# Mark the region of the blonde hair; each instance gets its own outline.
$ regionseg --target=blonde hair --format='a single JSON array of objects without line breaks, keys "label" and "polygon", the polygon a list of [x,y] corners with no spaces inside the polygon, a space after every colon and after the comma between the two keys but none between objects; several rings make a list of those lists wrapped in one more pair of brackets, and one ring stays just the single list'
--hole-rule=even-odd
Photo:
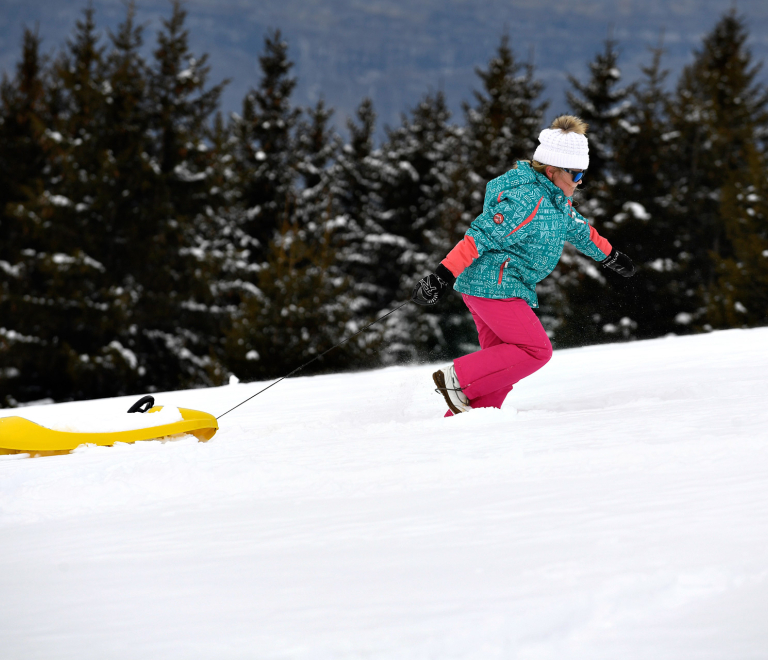
[{"label": "blonde hair", "polygon": [[512,169],[517,169],[519,163],[521,162],[529,164],[533,170],[542,174],[545,174],[546,167],[549,167],[549,165],[540,162],[536,160],[519,160],[513,165]]}]

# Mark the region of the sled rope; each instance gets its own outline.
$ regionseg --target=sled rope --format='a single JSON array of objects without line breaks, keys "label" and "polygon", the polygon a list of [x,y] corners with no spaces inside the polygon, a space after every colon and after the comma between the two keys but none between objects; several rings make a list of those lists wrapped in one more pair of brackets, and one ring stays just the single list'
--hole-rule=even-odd
[{"label": "sled rope", "polygon": [[412,301],[408,300],[387,313],[373,321],[356,332],[312,359],[269,385],[250,397],[218,416],[216,419],[219,420],[225,415],[246,403],[260,394],[293,375],[322,357],[331,351],[347,342],[374,325],[400,309]]}]

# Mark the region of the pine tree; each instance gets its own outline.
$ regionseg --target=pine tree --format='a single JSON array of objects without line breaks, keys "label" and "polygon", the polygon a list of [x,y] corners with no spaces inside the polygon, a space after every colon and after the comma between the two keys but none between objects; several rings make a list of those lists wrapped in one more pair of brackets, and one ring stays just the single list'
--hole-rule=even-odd
[{"label": "pine tree", "polygon": [[487,70],[477,68],[476,72],[482,83],[482,91],[474,91],[475,106],[464,103],[466,134],[474,182],[480,194],[472,197],[473,201],[470,211],[474,218],[482,209],[483,185],[512,168],[518,159],[530,159],[537,145],[536,140],[549,102],[540,100],[544,85],[534,77],[534,67],[532,62],[519,62],[511,48],[509,34],[504,34],[495,55],[490,59]]},{"label": "pine tree", "polygon": [[[381,212],[378,231],[368,239],[376,244],[376,253],[372,266],[375,285],[388,303],[382,307],[390,308],[408,298],[416,281],[435,268],[466,230],[457,183],[467,182],[469,172],[461,129],[449,123],[450,114],[442,94],[427,94],[408,116],[404,116],[400,127],[388,130],[387,140],[381,150],[382,167]],[[434,309],[405,308],[399,315],[390,317],[385,326],[386,351],[384,361],[399,361],[429,354],[435,356],[460,354],[460,347],[476,337],[458,296],[452,296],[449,303]]]},{"label": "pine tree", "polygon": [[[463,135],[469,172],[464,172],[458,167],[459,175],[455,181],[457,205],[450,242],[455,243],[476,216],[482,212],[485,184],[516,166],[516,160],[530,160],[537,145],[537,139],[549,102],[540,100],[544,85],[535,78],[533,61],[521,62],[511,48],[509,35],[505,34],[486,70],[478,68],[476,72],[482,83],[482,91],[474,91],[475,106],[464,103],[466,128]],[[462,329],[456,335],[462,339],[455,346],[465,352],[472,349],[476,343],[476,333],[466,322],[466,313],[460,322],[462,309],[457,307],[451,317],[451,324]],[[548,301],[550,306],[553,293],[545,288],[542,299],[546,313]],[[550,327],[554,324],[551,318],[543,318]]]},{"label": "pine tree", "polygon": [[220,382],[223,372],[216,359],[220,330],[220,320],[207,279],[210,271],[209,256],[197,248],[197,237],[206,230],[219,202],[211,176],[216,155],[209,149],[210,121],[227,80],[207,88],[209,72],[206,55],[197,57],[189,49],[189,35],[184,26],[186,15],[180,2],[175,0],[170,18],[163,21],[148,79],[150,130],[146,152],[160,169],[142,200],[152,205],[145,211],[145,218],[153,223],[144,247],[143,264],[149,259],[152,267],[137,271],[148,278],[138,283],[142,290],[141,304],[136,306],[139,326],[145,329],[140,339],[142,351],[155,354],[153,373],[167,382],[175,380],[180,384],[208,384]]},{"label": "pine tree", "polygon": [[[337,208],[332,170],[333,158],[338,148],[338,138],[328,125],[332,113],[321,100],[297,125],[294,143],[296,147],[295,164],[298,188],[291,191],[291,214],[266,252],[266,262],[259,268],[254,289],[243,299],[227,338],[228,365],[241,379],[268,378],[281,376],[326,351],[343,338],[350,315],[348,286],[335,258],[333,238]],[[303,373],[314,373],[349,364],[351,347],[347,346],[310,365]]]},{"label": "pine tree", "polygon": [[227,129],[226,165],[223,171],[226,202],[218,222],[237,247],[229,250],[224,266],[228,280],[219,291],[219,297],[225,296],[231,309],[225,336],[224,354],[227,367],[241,378],[271,377],[280,371],[278,365],[262,358],[273,353],[271,348],[265,348],[262,330],[265,319],[273,318],[278,301],[270,301],[274,291],[262,291],[260,284],[281,286],[281,276],[269,274],[277,268],[292,269],[297,261],[280,252],[302,236],[289,237],[295,229],[296,181],[296,128],[301,112],[291,104],[291,95],[297,81],[289,75],[293,64],[288,58],[288,45],[277,30],[266,35],[263,53],[260,57],[261,78],[257,87],[250,90],[244,99],[242,115],[233,114]]},{"label": "pine tree", "polygon": [[[754,151],[768,125],[766,89],[755,81],[759,67],[752,64],[751,54],[746,45],[748,35],[745,22],[732,11],[723,16],[705,38],[701,49],[695,52],[694,62],[685,68],[679,81],[671,111],[671,126],[678,134],[670,162],[669,176],[674,182],[671,210],[677,227],[675,243],[679,250],[680,284],[689,303],[681,311],[694,329],[709,327],[723,318],[721,307],[722,284],[718,284],[718,269],[723,262],[735,258],[734,246],[728,235],[738,236],[740,232],[734,225],[743,212],[724,207],[726,197],[731,203],[749,187],[755,161]],[[744,184],[740,191],[732,187],[742,179]],[[726,195],[725,184],[732,186]]]},{"label": "pine tree", "polygon": [[747,154],[748,171],[727,177],[723,185],[721,211],[724,228],[724,234],[730,245],[731,255],[716,260],[716,282],[711,289],[707,317],[713,328],[749,327],[768,324],[768,187],[765,181],[766,157],[753,147]]},{"label": "pine tree", "polygon": [[632,100],[624,119],[620,123],[614,150],[615,182],[612,186],[612,216],[602,223],[612,245],[632,256],[638,272],[630,281],[606,275],[608,288],[595,303],[596,323],[602,326],[606,337],[644,338],[655,337],[679,330],[681,326],[674,321],[681,312],[685,314],[685,300],[678,284],[678,256],[681,250],[676,244],[676,223],[669,210],[673,183],[669,174],[669,161],[677,138],[669,123],[670,94],[664,85],[668,72],[661,67],[663,51],[661,44],[652,51],[652,63],[642,68],[643,77],[633,89]]},{"label": "pine tree", "polygon": [[296,145],[296,155],[297,191],[295,205],[295,215],[299,226],[306,236],[318,238],[332,230],[332,223],[337,213],[336,197],[337,191],[335,186],[333,165],[340,146],[339,138],[329,125],[334,110],[327,108],[322,98],[315,107],[306,110],[306,118],[302,118],[297,124]]},{"label": "pine tree", "polygon": [[[385,212],[382,203],[381,195],[386,166],[381,151],[375,148],[374,140],[376,116],[372,100],[365,98],[358,107],[355,117],[346,120],[350,140],[342,145],[330,170],[335,207],[334,228],[332,239],[335,256],[335,269],[347,282],[344,298],[352,316],[349,323],[349,332],[353,331],[386,313],[391,300],[388,288],[381,283],[377,273],[381,245],[378,237],[383,233],[382,224]],[[380,363],[386,329],[385,325],[375,325],[364,334],[357,337],[353,345],[344,350],[356,365],[376,366]]]},{"label": "pine tree", "polygon": [[[327,275],[333,264],[333,251],[327,236],[320,241],[305,238],[297,223],[286,224],[270,246],[267,261],[259,272],[254,293],[243,300],[228,333],[226,350],[228,367],[240,378],[249,380],[279,377],[326,351],[340,340],[349,318],[349,311],[344,303],[345,281]],[[344,350],[339,350],[306,369],[305,373],[318,373],[348,361]]]},{"label": "pine tree", "polygon": [[[235,117],[232,127],[235,180],[242,191],[230,212],[239,231],[248,237],[247,259],[252,269],[243,275],[240,303],[227,336],[227,364],[239,377],[248,379],[278,376],[332,347],[348,334],[354,299],[344,272],[336,258],[335,234],[342,225],[335,161],[339,148],[339,140],[329,123],[333,111],[321,101],[305,112],[290,106],[290,95],[297,81],[287,76],[292,66],[287,57],[287,45],[278,31],[267,35],[264,54],[260,59],[263,75],[259,86],[245,97],[243,118]],[[308,374],[349,364],[354,358],[359,341],[310,366]]]},{"label": "pine tree", "polygon": [[374,140],[376,116],[372,101],[366,97],[356,111],[357,122],[351,118],[346,123],[351,138],[339,151],[332,173],[338,210],[338,230],[333,234],[340,270],[349,278],[354,300],[353,307],[358,316],[364,318],[378,313],[391,299],[388,291],[377,284],[376,268],[379,242],[375,239],[383,231],[381,227],[383,209],[381,200],[382,182],[384,178],[384,165],[381,151],[375,149]]},{"label": "pine tree", "polygon": [[72,258],[81,252],[91,268],[81,286],[65,277],[61,285],[66,291],[83,291],[84,297],[73,306],[84,316],[66,339],[72,350],[66,380],[52,398],[85,398],[144,391],[153,385],[150,372],[153,356],[141,355],[132,344],[141,333],[132,310],[141,293],[133,286],[134,264],[130,257],[137,254],[147,229],[136,226],[145,218],[135,192],[144,190],[146,177],[155,177],[144,156],[149,122],[146,110],[146,65],[139,53],[142,43],[142,28],[135,25],[135,9],[129,3],[124,21],[110,37],[110,50],[98,47],[92,10],[87,9],[72,41],[57,67],[57,79],[62,80],[62,95],[66,109],[59,127],[67,146],[61,174],[48,182],[48,188],[71,203],[57,209],[57,224],[62,227],[77,227],[78,233],[69,243],[68,252]]},{"label": "pine tree", "polygon": [[45,341],[34,311],[44,300],[30,299],[29,265],[34,264],[40,245],[43,220],[39,215],[26,209],[24,204],[41,193],[48,151],[55,146],[55,138],[45,132],[50,119],[50,101],[46,67],[40,53],[40,40],[37,34],[27,29],[24,33],[21,58],[14,79],[3,78],[0,94],[2,105],[0,112],[0,287],[0,398],[4,405],[14,405],[18,398],[42,399],[46,391],[38,387],[36,378],[52,365],[35,359]]},{"label": "pine tree", "polygon": [[[339,201],[340,192],[337,159],[341,146],[339,137],[329,124],[333,112],[321,99],[314,107],[305,111],[305,116],[297,124],[296,149],[296,169],[298,176],[295,216],[295,229],[288,234],[284,230],[277,257],[283,259],[286,238],[290,240],[293,254],[304,252],[306,261],[297,260],[294,277],[297,281],[292,290],[300,297],[302,280],[312,292],[311,310],[305,312],[306,320],[302,328],[307,328],[310,340],[302,339],[300,355],[311,357],[341,341],[355,329],[354,315],[356,294],[338,256],[337,235],[346,224]],[[359,362],[371,348],[371,337],[361,337],[313,365],[313,370],[336,370]],[[293,299],[283,297],[283,305]],[[297,301],[294,305],[299,309],[302,305]],[[261,290],[266,293],[267,289],[262,285]]]},{"label": "pine tree", "polygon": [[26,199],[33,182],[39,178],[45,163],[45,148],[42,144],[48,118],[48,100],[46,96],[45,64],[40,53],[40,39],[36,32],[26,29],[23,35],[22,55],[14,77],[11,81],[4,75],[0,92],[2,103],[2,120],[0,124],[0,134],[3,138],[0,147],[0,211],[5,212],[8,203]]},{"label": "pine tree", "polygon": [[32,219],[31,246],[26,249],[24,289],[15,296],[27,306],[13,314],[29,329],[23,335],[36,338],[33,349],[22,356],[25,385],[16,384],[13,395],[20,400],[48,396],[57,399],[84,398],[218,382],[216,361],[211,356],[210,344],[216,336],[215,317],[204,304],[207,292],[201,256],[195,249],[195,236],[214,197],[207,188],[204,161],[211,157],[204,143],[205,123],[221,88],[203,92],[206,69],[182,71],[177,62],[189,60],[181,8],[176,5],[159,38],[155,69],[149,69],[140,56],[141,28],[134,25],[134,8],[129,5],[125,22],[110,37],[112,48],[108,54],[99,46],[91,9],[87,9],[64,53],[57,59],[51,75],[49,129],[44,133],[45,161],[36,190],[14,208],[18,216]]},{"label": "pine tree", "polygon": [[[569,80],[575,91],[566,93],[572,112],[587,122],[590,153],[589,167],[580,190],[575,194],[574,205],[597,229],[601,234],[605,234],[604,223],[618,212],[615,188],[621,177],[615,162],[616,147],[626,128],[630,105],[628,99],[635,86],[620,88],[621,74],[618,64],[619,55],[616,42],[609,38],[604,44],[604,48],[589,65],[590,75],[588,82],[583,83],[571,75]],[[593,260],[580,254],[571,245],[566,245],[559,265],[552,274],[541,286],[541,307],[546,327],[553,333],[555,344],[561,346],[586,344],[615,339],[612,333],[606,333],[605,315],[596,306],[606,307],[606,302],[613,300],[606,279]],[[631,329],[635,321],[627,317],[623,324]]]},{"label": "pine tree", "polygon": [[378,165],[380,161],[374,155],[375,148],[374,141],[376,115],[372,100],[365,97],[356,110],[357,123],[351,117],[347,121],[347,128],[350,134],[350,141],[344,144],[337,158],[338,169],[335,177],[339,188],[337,196],[341,211],[348,221],[364,227],[374,205],[376,193],[380,185]]},{"label": "pine tree", "polygon": [[[609,38],[604,43],[604,50],[596,55],[594,60],[589,64],[590,76],[587,83],[582,83],[574,76],[569,76],[569,81],[575,91],[566,94],[571,110],[589,125],[588,133],[590,150],[589,181],[590,194],[593,199],[607,197],[610,192],[608,188],[615,178],[615,147],[618,141],[617,135],[621,130],[629,109],[628,99],[633,92],[634,84],[621,88],[617,87],[621,80],[621,72],[618,64],[619,54],[617,42]],[[591,214],[596,217],[603,215],[595,202]]]},{"label": "pine tree", "polygon": [[253,255],[256,261],[263,258],[269,245],[292,212],[296,160],[295,129],[300,113],[300,109],[292,107],[290,98],[297,81],[289,75],[293,65],[288,56],[288,47],[279,30],[269,33],[265,39],[264,52],[259,58],[262,77],[258,87],[250,91],[244,99],[242,117],[234,116],[234,162],[242,191],[242,200],[248,214],[247,232],[260,243],[263,252]]}]

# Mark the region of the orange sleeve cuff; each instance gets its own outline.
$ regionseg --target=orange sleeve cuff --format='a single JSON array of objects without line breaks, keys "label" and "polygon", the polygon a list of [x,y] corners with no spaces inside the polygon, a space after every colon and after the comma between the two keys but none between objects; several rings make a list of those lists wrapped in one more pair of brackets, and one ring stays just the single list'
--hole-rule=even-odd
[{"label": "orange sleeve cuff", "polygon": [[458,277],[464,269],[472,263],[479,255],[474,239],[470,236],[465,236],[449,253],[441,263],[450,270],[455,277]]},{"label": "orange sleeve cuff", "polygon": [[612,252],[612,247],[608,240],[600,236],[596,229],[592,226],[590,226],[590,239],[607,257]]}]

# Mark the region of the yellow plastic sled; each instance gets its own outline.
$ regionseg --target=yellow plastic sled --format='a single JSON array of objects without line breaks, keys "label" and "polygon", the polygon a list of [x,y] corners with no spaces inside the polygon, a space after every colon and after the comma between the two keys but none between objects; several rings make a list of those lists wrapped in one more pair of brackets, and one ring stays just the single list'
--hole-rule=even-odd
[{"label": "yellow plastic sled", "polygon": [[[19,417],[0,418],[0,454],[12,454],[27,453],[36,456],[64,454],[83,444],[93,444],[103,446],[112,446],[115,442],[133,443],[137,441],[150,440],[186,433],[193,435],[201,441],[206,441],[213,437],[218,429],[217,419],[208,413],[189,409],[179,408],[182,417],[182,421],[139,429],[124,431],[97,433],[87,433],[56,431]],[[151,413],[161,410],[163,406],[156,406],[144,412]]]}]

